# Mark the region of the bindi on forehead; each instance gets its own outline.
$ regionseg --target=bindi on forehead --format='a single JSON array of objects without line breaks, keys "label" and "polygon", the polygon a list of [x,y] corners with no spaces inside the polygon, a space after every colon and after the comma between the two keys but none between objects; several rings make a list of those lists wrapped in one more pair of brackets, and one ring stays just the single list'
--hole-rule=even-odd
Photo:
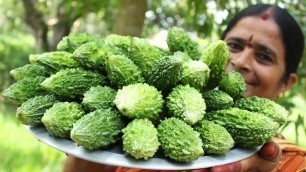
[{"label": "bindi on forehead", "polygon": [[246,45],[248,48],[252,48],[253,46],[251,42],[252,42],[253,38],[253,34],[252,34],[249,39]]},{"label": "bindi on forehead", "polygon": [[270,16],[269,14],[265,13],[263,14],[259,17],[263,20],[267,20]]}]

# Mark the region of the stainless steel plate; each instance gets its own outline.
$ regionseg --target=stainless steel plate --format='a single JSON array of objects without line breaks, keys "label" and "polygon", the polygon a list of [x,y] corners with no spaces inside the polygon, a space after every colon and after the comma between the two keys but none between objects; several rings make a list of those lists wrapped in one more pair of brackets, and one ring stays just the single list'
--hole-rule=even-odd
[{"label": "stainless steel plate", "polygon": [[58,150],[73,156],[90,161],[103,164],[115,166],[127,167],[144,169],[165,170],[185,170],[206,168],[219,165],[230,163],[244,159],[253,155],[261,148],[259,147],[252,149],[245,149],[237,148],[233,149],[226,153],[222,155],[205,155],[194,161],[189,163],[181,163],[175,162],[169,159],[164,158],[159,152],[153,157],[147,160],[137,160],[124,152],[120,146],[116,145],[107,149],[91,151],[83,147],[79,146],[73,141],[68,139],[58,138],[51,136],[48,132],[44,127],[37,127],[25,126],[28,131],[36,138],[40,141]]}]

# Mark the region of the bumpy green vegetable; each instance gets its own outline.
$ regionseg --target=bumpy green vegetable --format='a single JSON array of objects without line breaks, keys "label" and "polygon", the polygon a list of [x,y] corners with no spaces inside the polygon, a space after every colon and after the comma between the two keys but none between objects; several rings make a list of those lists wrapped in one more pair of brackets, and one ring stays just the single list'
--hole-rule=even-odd
[{"label": "bumpy green vegetable", "polygon": [[276,122],[281,126],[282,125],[287,121],[288,111],[283,107],[277,103],[268,99],[264,98],[256,97],[258,96],[252,96],[254,97],[246,98],[242,98],[235,101],[234,106],[239,108],[242,109],[248,110],[253,112],[257,112],[265,115],[270,118]]},{"label": "bumpy green vegetable", "polygon": [[169,118],[162,121],[157,128],[158,132],[158,137],[162,147],[164,151],[164,155],[176,161],[181,162],[190,162],[197,159],[204,154],[203,147],[202,149],[203,144],[198,132],[194,131],[193,128],[184,122],[176,118]]},{"label": "bumpy green vegetable", "polygon": [[11,85],[5,90],[2,92],[2,96],[7,100],[15,104],[20,105],[29,99],[34,97],[38,95],[46,95],[48,92],[40,86],[40,83],[44,81],[47,78],[43,77],[42,77],[38,76],[40,77],[30,78],[26,78],[16,82]]},{"label": "bumpy green vegetable", "polygon": [[108,44],[119,47],[120,48],[126,51],[127,52],[129,51],[131,44],[131,42],[133,38],[130,36],[124,36],[115,34],[111,34],[107,36],[106,36],[104,40],[105,43]]},{"label": "bumpy green vegetable", "polygon": [[154,87],[144,83],[139,83],[137,84],[133,84],[126,86],[125,86],[121,89],[119,89],[115,98],[114,103],[115,101],[116,106],[122,114],[128,117],[133,118],[143,118],[154,119],[158,118],[158,115],[162,112],[164,101],[161,92],[160,92]]},{"label": "bumpy green vegetable", "polygon": [[207,111],[213,111],[225,109],[230,108],[234,103],[233,99],[230,95],[223,91],[219,90],[210,90],[202,93],[202,95],[205,101],[207,109]]},{"label": "bumpy green vegetable", "polygon": [[69,68],[75,68],[80,66],[78,62],[74,59],[72,54],[64,51],[55,51],[53,52],[46,52],[42,54],[44,55],[39,56],[39,58],[35,61],[38,63],[47,67],[55,72],[56,72],[62,69]]},{"label": "bumpy green vegetable", "polygon": [[144,159],[146,160],[154,155],[157,151],[160,144],[158,140],[157,131],[157,130],[149,119],[135,119],[131,122],[122,130],[123,134],[123,150],[137,159]]},{"label": "bumpy green vegetable", "polygon": [[244,79],[240,73],[235,71],[231,71],[223,74],[219,83],[219,89],[222,90],[227,93],[234,99],[242,98],[244,96],[246,89],[246,85]]},{"label": "bumpy green vegetable", "polygon": [[67,36],[63,37],[62,40],[58,43],[57,48],[58,51],[66,51],[72,53],[80,46],[85,43],[93,41],[97,40],[96,39],[96,38],[92,36],[87,33],[72,33]]},{"label": "bumpy green vegetable", "polygon": [[79,146],[83,146],[88,149],[93,150],[101,148],[105,148],[117,142],[120,138],[121,130],[126,126],[120,115],[118,111],[109,109],[99,109],[84,116],[73,124],[73,127],[71,131],[71,136],[72,140],[78,144]]},{"label": "bumpy green vegetable", "polygon": [[203,148],[205,153],[214,154],[223,154],[229,151],[234,145],[234,141],[232,137],[228,131],[223,127],[222,126],[211,121],[205,120],[201,120],[194,126],[194,130],[200,133],[200,138],[202,139],[203,143]]},{"label": "bumpy green vegetable", "polygon": [[200,59],[208,65],[211,71],[210,72],[210,77],[208,83],[209,90],[215,87],[216,87],[224,72],[230,54],[228,50],[227,46],[225,42],[221,40],[220,40],[213,42],[206,47],[202,53],[202,55]]},{"label": "bumpy green vegetable", "polygon": [[184,53],[180,52],[176,52],[175,54],[171,56],[167,56],[158,61],[155,66],[154,66],[148,79],[147,78],[147,83],[154,86],[159,90],[161,91],[168,92],[171,88],[175,86],[179,78],[180,77],[178,77],[181,71],[183,62],[190,59],[188,55]]},{"label": "bumpy green vegetable", "polygon": [[109,55],[106,59],[106,72],[109,79],[111,83],[115,85],[119,88],[120,88],[127,85],[136,83],[140,83],[144,82],[144,79],[140,70],[128,57],[121,55]]},{"label": "bumpy green vegetable", "polygon": [[188,60],[189,61],[185,61],[182,66],[182,70],[179,77],[179,82],[183,84],[181,85],[186,85],[188,84],[193,87],[199,90],[200,92],[205,87],[207,83],[209,78],[210,70],[208,66],[203,62],[202,61]]},{"label": "bumpy green vegetable", "polygon": [[114,102],[113,102],[117,93],[118,92],[114,89],[108,86],[103,86],[97,85],[99,86],[94,86],[90,88],[87,92],[85,92],[82,102],[82,103],[87,110],[92,111],[102,108],[106,108],[105,109],[115,106]]},{"label": "bumpy green vegetable", "polygon": [[10,75],[13,76],[13,77],[16,81],[21,80],[27,78],[34,78],[38,76],[46,77],[50,76],[49,75],[50,70],[49,72],[44,66],[31,64],[26,64],[26,65],[16,68],[10,71]]},{"label": "bumpy green vegetable", "polygon": [[41,120],[46,110],[52,107],[54,103],[58,102],[58,101],[55,96],[51,95],[46,95],[44,96],[34,96],[36,97],[30,99],[25,102],[19,107],[17,109],[16,117],[22,124],[36,126],[36,125],[40,125],[42,124]]},{"label": "bumpy green vegetable", "polygon": [[246,148],[255,147],[261,145],[266,142],[272,139],[272,138],[276,133],[279,128],[279,124],[275,122],[262,114],[236,108],[227,109],[211,112],[205,114],[205,119],[209,120],[221,125],[226,128],[233,138],[237,146]]},{"label": "bumpy green vegetable", "polygon": [[132,41],[131,42],[130,48],[128,49],[129,57],[139,68],[141,71],[144,77],[144,78],[148,78],[152,69],[157,62],[164,57],[165,53],[160,49],[152,45],[150,45],[148,41],[142,38],[133,37]]},{"label": "bumpy green vegetable", "polygon": [[81,105],[75,102],[57,102],[50,108],[45,112],[42,118],[42,122],[50,134],[57,137],[68,138],[70,138],[70,132],[73,126],[73,124],[83,116],[85,115],[85,113],[82,108]]},{"label": "bumpy green vegetable", "polygon": [[210,154],[223,154],[230,150],[235,142],[235,146],[247,148],[258,146],[270,140],[275,134],[281,125],[286,121],[287,113],[284,108],[265,99],[253,98],[243,98],[245,86],[242,76],[235,72],[224,73],[230,53],[224,41],[216,41],[209,44],[202,54],[198,50],[197,44],[183,30],[170,28],[167,39],[169,52],[164,51],[150,44],[146,39],[130,36],[124,36],[112,34],[100,39],[85,33],[74,33],[63,38],[59,43],[56,51],[29,55],[30,64],[14,69],[10,73],[17,81],[1,94],[4,98],[18,105],[16,116],[21,123],[27,125],[44,125],[52,136],[70,138],[80,146],[91,150],[102,149],[115,144],[120,144],[125,152],[138,159],[146,160],[153,156],[158,150],[167,157],[178,162],[190,162],[196,160],[206,152]]},{"label": "bumpy green vegetable", "polygon": [[142,38],[128,36],[124,36],[113,34],[107,36],[104,40],[105,43],[108,44],[116,46],[126,51],[127,55],[127,57],[131,59],[134,63],[134,64],[138,66],[141,71],[144,78],[148,78],[149,75],[151,71],[154,66],[158,61],[158,60],[162,59],[165,54],[163,51],[156,47],[152,45],[146,40]]},{"label": "bumpy green vegetable", "polygon": [[182,120],[188,124],[192,125],[203,118],[205,113],[206,107],[205,101],[202,97],[201,93],[194,88],[187,85],[183,86],[179,85],[179,86],[175,87],[172,91],[167,98],[167,102],[166,104],[169,111],[172,116],[178,118]]},{"label": "bumpy green vegetable", "polygon": [[89,42],[84,44],[79,47],[74,51],[73,56],[75,60],[79,62],[84,68],[93,70],[99,72],[99,71],[104,72],[105,72],[105,60],[108,55],[114,54],[124,55],[124,51],[119,48],[118,47],[106,44],[100,40],[101,41],[97,41]]},{"label": "bumpy green vegetable", "polygon": [[201,56],[198,50],[197,44],[193,41],[191,39],[183,29],[177,28],[169,28],[168,31],[167,40],[166,40],[170,51],[173,53],[179,51],[185,52],[194,60],[198,60],[200,57]]},{"label": "bumpy green vegetable", "polygon": [[95,70],[104,70],[105,64],[105,54],[106,56],[103,46],[105,45],[100,41],[91,41],[93,42],[88,42],[80,46],[73,52],[73,56],[77,62],[78,61],[82,66],[82,67]]},{"label": "bumpy green vegetable", "polygon": [[36,61],[43,55],[45,54],[43,53],[39,54],[30,54],[29,56],[29,60],[30,64],[34,64],[38,65],[40,64]]},{"label": "bumpy green vegetable", "polygon": [[105,78],[104,76],[97,73],[91,71],[87,71],[80,68],[75,68],[77,69],[64,69],[51,76],[45,80],[41,83],[41,86],[47,90],[57,95],[68,98],[74,98],[78,96],[82,96],[90,87],[98,85],[104,85],[105,83]]}]

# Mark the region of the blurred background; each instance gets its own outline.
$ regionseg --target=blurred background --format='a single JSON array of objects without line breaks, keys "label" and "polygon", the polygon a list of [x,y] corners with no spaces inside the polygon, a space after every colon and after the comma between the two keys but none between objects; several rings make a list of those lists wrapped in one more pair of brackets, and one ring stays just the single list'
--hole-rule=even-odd
[{"label": "blurred background", "polygon": [[[9,75],[10,70],[27,64],[29,55],[55,50],[57,43],[65,36],[74,32],[87,32],[98,37],[103,37],[111,33],[148,38],[155,45],[165,48],[165,39],[167,27],[176,26],[185,29],[194,41],[198,42],[201,49],[211,42],[218,39],[230,18],[241,9],[251,4],[258,3],[269,3],[276,4],[290,12],[302,27],[304,34],[306,34],[306,5],[304,0],[233,0],[132,0],[88,0],[84,1],[72,0],[0,0],[0,93],[14,82],[13,78]],[[6,172],[15,171],[47,172],[61,171],[66,155],[40,142],[28,133],[24,127],[15,118],[16,106],[7,102],[0,95],[0,172]],[[278,102],[290,112],[289,121],[279,130],[287,139],[306,148],[306,50],[298,72],[299,80],[295,87],[282,98]]]}]

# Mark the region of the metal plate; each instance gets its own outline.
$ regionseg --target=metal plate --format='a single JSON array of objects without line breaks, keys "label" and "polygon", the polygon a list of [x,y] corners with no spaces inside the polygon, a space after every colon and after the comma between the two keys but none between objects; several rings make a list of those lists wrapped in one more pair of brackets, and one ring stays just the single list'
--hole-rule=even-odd
[{"label": "metal plate", "polygon": [[235,148],[226,153],[222,155],[205,155],[194,161],[189,163],[179,163],[163,157],[159,151],[154,157],[147,160],[137,160],[129,155],[123,152],[122,148],[118,145],[105,149],[91,151],[83,147],[79,146],[73,141],[68,139],[58,138],[51,136],[48,132],[43,126],[37,127],[25,126],[28,131],[36,138],[40,141],[58,150],[73,156],[90,161],[98,163],[103,164],[114,166],[128,167],[133,168],[161,170],[186,170],[206,168],[219,165],[230,163],[244,159],[253,155],[260,149],[260,146],[256,148],[252,149],[247,149]]}]

